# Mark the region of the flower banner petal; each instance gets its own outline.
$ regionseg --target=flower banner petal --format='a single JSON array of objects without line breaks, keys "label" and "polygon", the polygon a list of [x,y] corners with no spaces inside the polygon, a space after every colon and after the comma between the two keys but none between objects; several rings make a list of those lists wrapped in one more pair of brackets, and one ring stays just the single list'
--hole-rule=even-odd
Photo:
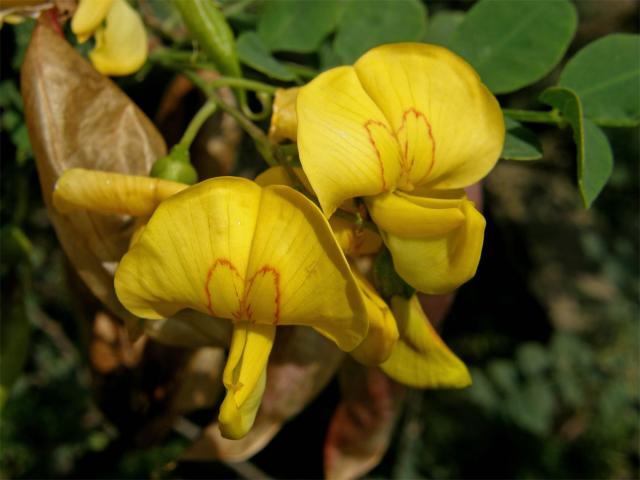
[{"label": "flower banner petal", "polygon": [[485,221],[483,216],[474,207],[471,201],[465,200],[461,206],[461,210],[465,217],[464,222],[457,228],[443,235],[419,237],[405,237],[382,231],[383,238],[392,255],[394,266],[397,272],[407,283],[421,292],[433,294],[448,293],[467,281],[474,276],[478,265],[483,244]]},{"label": "flower banner petal", "polygon": [[[247,271],[247,279],[253,279],[248,292],[247,301],[256,311],[254,318],[258,321],[270,321],[283,325],[306,325],[311,326],[332,340],[343,350],[350,351],[360,343],[366,334],[368,327],[362,297],[349,266],[332,233],[328,223],[318,208],[303,195],[286,186],[275,185],[263,189],[259,218],[254,236],[252,252]],[[274,312],[271,318],[260,318],[257,313],[258,308],[264,312]]]},{"label": "flower banner petal", "polygon": [[402,153],[402,165],[409,182],[408,187],[426,184],[443,188],[461,188],[479,180],[493,168],[502,150],[505,132],[503,116],[497,100],[482,83],[478,75],[464,60],[447,49],[433,45],[406,43],[380,46],[369,51],[356,62],[354,68],[364,89],[382,111],[397,137]]},{"label": "flower banner petal", "polygon": [[123,258],[116,274],[115,284],[119,299],[130,311],[143,318],[153,319],[166,318],[185,308],[191,308],[214,317],[272,325],[298,324],[312,326],[347,351],[356,347],[366,334],[368,327],[362,296],[345,258],[320,210],[305,197],[289,187],[276,185],[263,188],[244,178],[219,177],[202,182],[175,195],[161,203],[137,241]]},{"label": "flower banner petal", "polygon": [[107,16],[105,27],[99,27],[95,33],[96,47],[89,53],[89,57],[97,70],[102,74],[116,76],[132,74],[140,68],[146,60],[148,47],[146,30],[138,13],[124,0],[115,0]]},{"label": "flower banner petal", "polygon": [[414,295],[410,300],[397,296],[392,298],[392,310],[397,322],[400,333],[400,339],[393,350],[390,358],[379,367],[393,379],[403,384],[418,388],[462,388],[471,384],[471,380],[468,370],[462,361],[446,346],[428,320],[421,307],[418,298]]},{"label": "flower banner petal", "polygon": [[251,181],[239,178],[219,177],[195,185],[167,199],[156,210],[138,240],[122,258],[115,277],[116,292],[122,304],[140,318],[155,319],[166,318],[185,308],[191,308],[214,317],[233,318],[238,316],[244,288],[244,279],[260,204],[261,189]]},{"label": "flower banner petal", "polygon": [[326,215],[330,216],[344,200],[359,196],[373,195],[395,188],[400,169],[398,146],[389,124],[380,110],[364,91],[352,67],[340,67],[322,73],[307,85],[300,89],[297,102],[298,128],[298,143],[301,163]]},{"label": "flower banner petal", "polygon": [[143,176],[138,176],[92,170],[75,168],[65,171],[56,183],[53,195],[53,204],[58,211],[65,213],[77,209],[87,210],[102,213],[123,214],[135,216],[144,216],[152,214],[162,200],[188,187],[188,185],[176,182]]}]

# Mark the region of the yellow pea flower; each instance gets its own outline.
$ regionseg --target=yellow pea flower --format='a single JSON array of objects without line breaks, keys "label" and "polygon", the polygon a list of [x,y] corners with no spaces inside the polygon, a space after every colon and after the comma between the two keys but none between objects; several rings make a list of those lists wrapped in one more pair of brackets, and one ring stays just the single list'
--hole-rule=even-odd
[{"label": "yellow pea flower", "polygon": [[115,275],[115,287],[119,300],[133,314],[150,320],[167,318],[184,309],[192,309],[212,317],[232,320],[233,330],[229,356],[223,377],[227,393],[220,410],[219,421],[223,435],[229,438],[241,438],[253,424],[265,385],[267,361],[278,325],[304,325],[312,327],[346,351],[354,350],[366,336],[368,328],[365,306],[356,281],[320,210],[301,194],[286,186],[262,187],[244,178],[220,177],[202,182],[172,196],[160,203],[139,238],[121,260]]},{"label": "yellow pea flower", "polygon": [[71,26],[81,44],[93,35],[96,41],[96,46],[88,55],[97,71],[105,75],[116,76],[128,75],[137,71],[146,61],[148,48],[146,31],[139,15],[125,0],[80,0],[79,6],[74,15]]},{"label": "yellow pea flower", "polygon": [[[352,268],[362,293],[369,323],[369,330],[366,337],[358,347],[350,353],[359,362],[366,365],[379,365],[392,378],[402,384],[420,388],[461,388],[469,385],[471,381],[467,368],[446,346],[430,323],[423,311],[415,294],[410,300],[399,297],[393,297],[391,310],[374,288],[357,269]],[[255,179],[259,185],[292,185],[293,180],[282,167],[273,167],[264,172]],[[330,224],[342,249],[347,253],[351,250],[352,245],[351,241],[341,242],[340,235],[350,222],[332,216]],[[310,189],[310,185],[303,171],[295,167],[292,172],[303,186]],[[355,255],[370,253],[361,251],[351,252]],[[373,236],[373,232],[366,230]]]},{"label": "yellow pea flower", "polygon": [[483,178],[492,168],[499,157],[504,140],[504,121],[498,102],[467,63],[449,50],[431,45],[405,43],[380,46],[369,51],[352,66],[338,67],[325,72],[300,89],[297,99],[297,138],[302,166],[326,216],[330,217],[345,200],[362,196],[390,251],[398,274],[417,290],[427,293],[443,293],[451,291],[475,274],[482,246],[485,220],[466,197],[463,189]]}]

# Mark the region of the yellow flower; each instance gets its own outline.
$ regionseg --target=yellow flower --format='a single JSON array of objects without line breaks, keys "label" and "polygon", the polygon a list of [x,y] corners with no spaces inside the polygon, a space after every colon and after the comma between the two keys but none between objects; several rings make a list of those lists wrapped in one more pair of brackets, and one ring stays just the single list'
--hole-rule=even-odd
[{"label": "yellow flower", "polygon": [[[461,388],[470,385],[471,379],[468,370],[462,361],[451,352],[432,326],[424,313],[416,296],[408,299],[397,296],[391,299],[391,309],[361,273],[354,266],[353,271],[364,300],[369,326],[367,335],[360,345],[349,353],[359,362],[366,365],[380,365],[384,372],[396,381],[406,385],[421,388]],[[264,172],[256,178],[256,182],[263,186],[280,184],[292,186],[295,179],[308,189],[311,189],[308,180],[303,171],[297,168],[291,169],[296,178],[291,178],[283,167],[273,167]],[[344,231],[352,231],[353,223],[332,216],[330,224],[344,253],[356,256],[376,252],[361,249],[353,251],[351,240],[340,241]],[[378,237],[372,231],[366,230],[371,238]],[[373,244],[370,239],[367,244]]]},{"label": "yellow flower", "polygon": [[184,309],[192,309],[213,317],[210,322],[219,322],[218,318],[230,319],[234,329],[223,380],[228,393],[220,409],[219,421],[223,435],[229,438],[239,438],[245,435],[253,423],[265,385],[265,372],[277,325],[304,325],[312,327],[346,351],[355,349],[367,335],[368,325],[363,300],[355,279],[321,212],[301,194],[286,186],[271,186],[263,188],[248,180],[230,177],[218,177],[192,186],[162,202],[155,211],[144,230],[120,263],[115,278],[116,293],[124,306],[138,317],[149,319],[165,319]]},{"label": "yellow flower", "polygon": [[79,41],[84,42],[93,35],[96,41],[96,47],[88,54],[95,68],[101,73],[105,75],[115,76],[128,75],[137,71],[146,61],[148,45],[146,31],[139,15],[125,0],[80,0],[79,6],[73,17],[71,26]]},{"label": "yellow flower", "polygon": [[297,138],[302,166],[326,216],[330,217],[346,199],[364,197],[370,213],[391,253],[397,273],[414,288],[427,293],[443,293],[453,290],[475,274],[483,241],[484,219],[467,198],[463,189],[483,178],[491,169],[499,157],[504,139],[504,120],[497,101],[468,64],[450,51],[437,46],[418,44],[398,44],[377,47],[367,53],[352,66],[334,68],[320,75],[300,90],[297,100]]}]

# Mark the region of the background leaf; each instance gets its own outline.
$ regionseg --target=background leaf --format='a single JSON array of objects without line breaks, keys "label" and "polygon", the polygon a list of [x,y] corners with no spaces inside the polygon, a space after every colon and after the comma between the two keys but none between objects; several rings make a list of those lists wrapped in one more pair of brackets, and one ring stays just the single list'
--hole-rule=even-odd
[{"label": "background leaf", "polygon": [[238,56],[241,62],[262,73],[276,79],[286,81],[291,81],[295,79],[296,75],[284,65],[274,58],[266,48],[260,37],[254,32],[245,32],[238,37],[236,46]]},{"label": "background leaf", "polygon": [[611,174],[613,167],[613,155],[607,137],[593,122],[584,118],[580,98],[571,90],[559,87],[553,87],[544,91],[540,97],[541,101],[558,109],[572,127],[574,141],[577,147],[578,163],[578,182],[583,202],[588,209],[606,184]]},{"label": "background leaf", "polygon": [[528,161],[541,159],[543,156],[542,147],[537,137],[533,132],[516,121],[505,116],[506,135],[505,142],[501,158],[509,160]]},{"label": "background leaf", "polygon": [[612,34],[591,43],[578,52],[567,64],[562,73],[558,85],[574,90],[580,98],[584,111],[584,115],[600,125],[611,126],[634,126],[640,124],[640,36],[628,34]]},{"label": "background leaf", "polygon": [[426,34],[423,39],[424,42],[448,47],[450,45],[452,38],[456,31],[463,21],[465,17],[465,13],[461,11],[451,10],[442,10],[434,14],[428,21]]},{"label": "background leaf", "polygon": [[517,90],[539,80],[549,73],[561,60],[572,39],[577,27],[577,17],[574,6],[566,0],[481,0],[469,10],[451,42],[451,48],[465,58],[478,72],[483,80],[494,93],[506,93]]},{"label": "background leaf", "polygon": [[361,0],[347,2],[338,29],[334,42],[334,50],[345,64],[350,64],[371,48],[381,44],[408,41],[418,41],[425,35],[427,12],[423,3],[418,0]]},{"label": "background leaf", "polygon": [[268,49],[272,51],[284,51],[306,53],[316,50],[324,38],[334,30],[344,4],[336,0],[267,0],[256,30],[258,34]]}]

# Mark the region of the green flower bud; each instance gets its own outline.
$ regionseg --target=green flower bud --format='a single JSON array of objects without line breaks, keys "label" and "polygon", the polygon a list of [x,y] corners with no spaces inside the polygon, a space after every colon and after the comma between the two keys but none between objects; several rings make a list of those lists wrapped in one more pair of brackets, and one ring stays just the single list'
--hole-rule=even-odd
[{"label": "green flower bud", "polygon": [[196,183],[198,179],[198,175],[195,169],[191,164],[188,148],[178,144],[172,148],[171,152],[166,156],[160,158],[154,163],[149,176],[188,184],[192,184]]}]

